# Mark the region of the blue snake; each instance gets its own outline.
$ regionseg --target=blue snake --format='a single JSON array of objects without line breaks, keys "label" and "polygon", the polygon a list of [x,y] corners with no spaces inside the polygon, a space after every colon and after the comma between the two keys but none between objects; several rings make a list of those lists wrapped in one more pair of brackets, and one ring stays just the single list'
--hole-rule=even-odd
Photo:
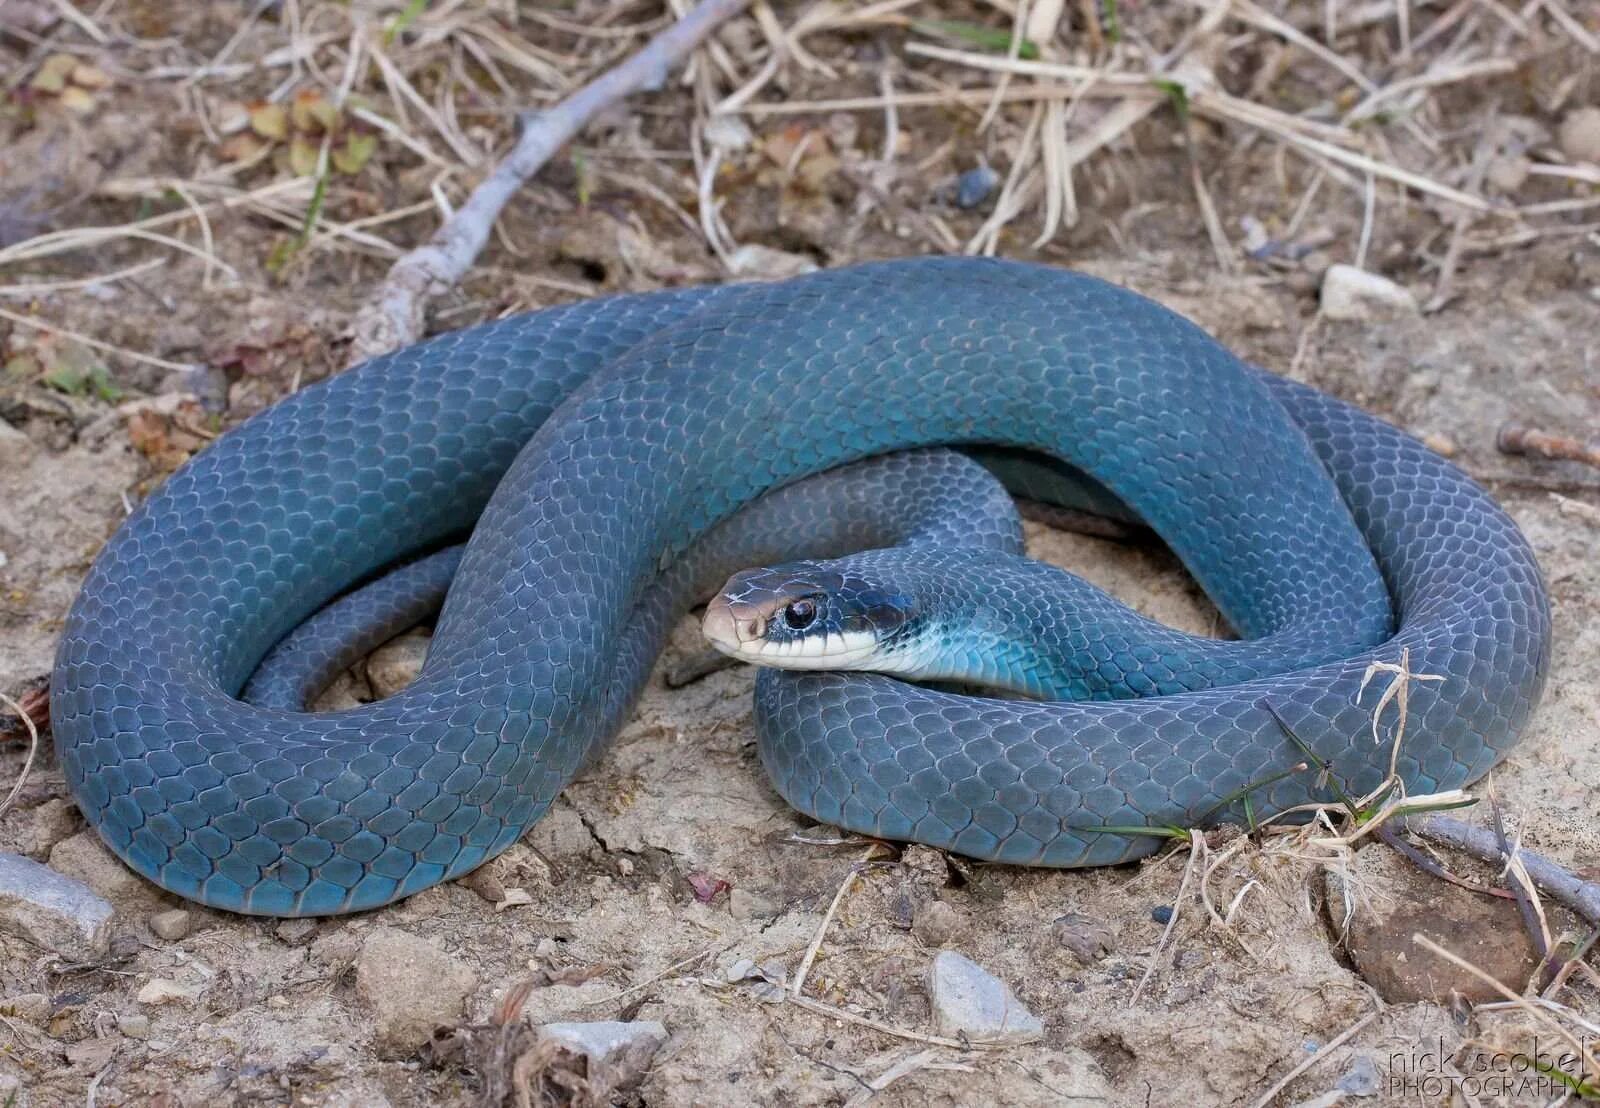
[{"label": "blue snake", "polygon": [[[1362,792],[1385,778],[1392,751],[1375,745],[1363,678],[1399,665],[1440,680],[1414,680],[1397,770],[1411,790],[1451,789],[1484,774],[1514,744],[1543,690],[1549,655],[1549,607],[1534,555],[1514,524],[1471,479],[1403,433],[1333,398],[1245,365],[1193,324],[1137,294],[1057,268],[989,260],[923,259],[852,266],[776,283],[617,296],[535,312],[432,338],[298,392],[229,433],[177,471],[131,515],[97,557],[66,622],[51,683],[52,722],[66,781],[92,826],[128,865],[170,891],[223,910],[315,916],[375,907],[468,872],[516,841],[625,721],[669,623],[736,568],[846,555],[853,543],[937,547],[954,509],[937,498],[969,479],[906,477],[901,520],[869,521],[885,462],[840,477],[853,510],[810,507],[803,480],[860,460],[938,444],[986,446],[1055,459],[1071,481],[1140,518],[1172,548],[1255,657],[1241,673],[1189,653],[1195,644],[1144,640],[1108,618],[1078,619],[1090,660],[1048,687],[1101,674],[1082,703],[972,696],[876,673],[763,671],[756,688],[762,759],[781,795],[807,816],[870,835],[923,842],[997,862],[1064,867],[1124,862],[1160,845],[1136,828],[1223,819],[1326,800],[1329,775]],[[304,620],[386,568],[468,535],[421,675],[398,695],[352,710],[316,714],[237,698],[262,659]],[[804,518],[844,520],[812,544],[793,532]],[[1015,526],[992,528],[994,558],[1011,558]],[[1312,751],[1323,770],[1290,773]]]}]

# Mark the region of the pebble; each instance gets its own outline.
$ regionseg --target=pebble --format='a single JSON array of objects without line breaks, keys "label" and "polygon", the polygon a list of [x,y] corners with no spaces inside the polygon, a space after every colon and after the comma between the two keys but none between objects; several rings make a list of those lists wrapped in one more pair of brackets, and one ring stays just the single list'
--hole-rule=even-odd
[{"label": "pebble", "polygon": [[976,208],[988,198],[999,181],[999,174],[986,163],[959,175],[956,185],[955,202],[957,207],[966,210]]},{"label": "pebble", "polygon": [[741,245],[729,256],[728,265],[734,275],[754,278],[760,280],[779,280],[814,272],[819,268],[815,260],[809,256],[780,250],[755,243]]},{"label": "pebble", "polygon": [[1152,908],[1150,913],[1151,917],[1154,922],[1163,926],[1167,925],[1171,921],[1173,914],[1173,908],[1169,905],[1159,905]]},{"label": "pebble", "polygon": [[1349,265],[1331,265],[1324,276],[1321,291],[1321,308],[1323,315],[1330,319],[1344,321],[1362,321],[1418,312],[1417,304],[1409,290],[1383,276]]},{"label": "pebble", "polygon": [[189,935],[192,925],[192,916],[187,910],[173,909],[152,915],[148,921],[149,928],[158,937],[167,941],[178,941]]},{"label": "pebble", "polygon": [[276,926],[274,933],[279,940],[291,946],[298,946],[303,944],[315,934],[317,929],[317,923],[314,919],[297,918],[283,921]]},{"label": "pebble", "polygon": [[1116,948],[1115,933],[1107,922],[1084,914],[1070,913],[1058,918],[1052,926],[1052,933],[1057,943],[1068,951],[1080,962],[1086,965],[1099,961],[1114,952]]},{"label": "pebble", "polygon": [[389,926],[378,926],[367,937],[355,962],[357,993],[372,1012],[375,1042],[380,1056],[393,1058],[409,1055],[425,1044],[437,1026],[455,1024],[461,1017],[465,999],[478,984],[474,972],[444,950],[438,943]]},{"label": "pebble", "polygon": [[136,993],[136,999],[140,1004],[159,1005],[171,1003],[190,1003],[199,997],[199,990],[165,978],[152,978]]},{"label": "pebble", "polygon": [[1558,142],[1564,154],[1572,160],[1600,165],[1600,107],[1580,107],[1567,113],[1562,122],[1558,134]]},{"label": "pebble", "polygon": [[1336,1083],[1337,1089],[1346,1094],[1359,1097],[1372,1097],[1379,1092],[1381,1081],[1379,1070],[1370,1055],[1363,1054],[1358,1056]]},{"label": "pebble", "polygon": [[744,920],[760,918],[769,918],[778,914],[778,906],[768,898],[736,886],[729,895],[729,910],[732,918]]},{"label": "pebble", "polygon": [[[45,860],[55,845],[79,831],[82,825],[76,805],[65,799],[57,797],[47,800],[22,814],[22,825],[18,829],[18,852],[40,861]],[[0,567],[4,566],[4,556],[0,553]]]},{"label": "pebble", "polygon": [[140,1013],[119,1016],[117,1025],[120,1032],[129,1038],[142,1039],[148,1038],[152,1021],[147,1015]]},{"label": "pebble", "polygon": [[924,945],[935,948],[950,945],[967,931],[967,921],[956,909],[946,902],[935,899],[927,902],[916,908],[913,915],[912,932]]},{"label": "pebble", "polygon": [[603,1103],[609,1093],[635,1085],[648,1070],[654,1056],[668,1036],[665,1026],[657,1021],[548,1023],[539,1029],[538,1038],[541,1043],[553,1044],[588,1059],[590,1084],[603,1083],[604,1090],[595,1089],[596,1099]]},{"label": "pebble", "polygon": [[1485,180],[1492,189],[1503,194],[1511,194],[1517,192],[1526,182],[1531,172],[1531,161],[1523,156],[1504,155],[1492,159],[1487,166]]},{"label": "pebble", "polygon": [[73,962],[97,961],[108,953],[114,909],[110,903],[93,892],[86,884],[19,855],[0,853],[0,930],[22,937]]},{"label": "pebble", "polygon": [[37,1024],[41,1023],[49,1017],[52,1008],[49,996],[39,993],[25,993],[8,997],[0,1001],[0,1013]]},{"label": "pebble", "polygon": [[375,697],[381,699],[394,695],[412,682],[422,665],[432,637],[425,631],[418,629],[402,635],[373,652],[367,661],[367,676]]},{"label": "pebble", "polygon": [[1041,1038],[1043,1023],[1016,998],[1009,986],[961,954],[946,950],[933,960],[929,977],[929,993],[937,1033],[949,1037],[964,1036],[967,1040],[994,1043],[1025,1043]]},{"label": "pebble", "polygon": [[0,463],[7,468],[20,467],[33,457],[36,450],[35,443],[25,434],[0,418]]}]

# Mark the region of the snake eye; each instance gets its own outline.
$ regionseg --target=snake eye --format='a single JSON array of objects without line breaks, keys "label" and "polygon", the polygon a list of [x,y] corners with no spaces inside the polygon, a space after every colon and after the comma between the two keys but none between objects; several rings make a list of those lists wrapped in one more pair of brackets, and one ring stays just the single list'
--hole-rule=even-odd
[{"label": "snake eye", "polygon": [[814,623],[817,615],[816,604],[811,600],[802,598],[792,602],[785,607],[783,614],[785,624],[792,630],[803,631]]}]

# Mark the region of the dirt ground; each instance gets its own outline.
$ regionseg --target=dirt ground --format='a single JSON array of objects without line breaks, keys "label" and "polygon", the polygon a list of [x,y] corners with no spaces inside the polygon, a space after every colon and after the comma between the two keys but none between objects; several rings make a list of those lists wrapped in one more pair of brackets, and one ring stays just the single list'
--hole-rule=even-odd
[{"label": "dirt ground", "polygon": [[[1481,965],[1525,946],[1514,908],[1425,875],[1381,844],[1350,855],[1310,850],[1301,836],[1212,835],[1204,883],[1181,846],[1145,864],[1083,872],[1033,872],[846,840],[795,815],[770,788],[755,754],[748,671],[727,671],[675,691],[657,679],[613,748],[518,845],[477,875],[359,917],[299,923],[243,918],[185,905],[121,868],[73,809],[47,738],[0,827],[0,845],[82,879],[117,907],[110,960],[76,965],[0,933],[0,1079],[17,1104],[475,1105],[532,1080],[536,1102],[567,1103],[558,1073],[517,1071],[518,1027],[562,1020],[660,1020],[669,1035],[639,1085],[607,1095],[646,1105],[1149,1105],[1557,1103],[1559,1082],[1460,1084],[1560,1039],[1524,1009],[1449,998],[1477,984],[1408,943],[1411,930],[1470,937]],[[559,3],[538,19],[509,5],[436,5],[395,31],[410,5],[98,5],[11,3],[0,5],[0,356],[0,692],[22,699],[47,676],[62,618],[94,553],[133,503],[218,432],[345,363],[349,322],[396,252],[424,238],[509,140],[518,97],[547,105],[564,90],[538,67],[590,73],[638,46],[662,18],[657,3]],[[1600,424],[1600,239],[1584,220],[1599,177],[1515,172],[1561,159],[1562,122],[1600,99],[1593,57],[1559,20],[1489,4],[1523,23],[1520,37],[1480,12],[1430,43],[1505,45],[1511,69],[1445,88],[1416,110],[1443,152],[1414,152],[1397,118],[1377,148],[1510,205],[1543,205],[1534,216],[1482,215],[1285,153],[1268,136],[1161,108],[1080,168],[1076,222],[1039,247],[1039,204],[999,234],[1000,253],[1079,268],[1139,290],[1193,318],[1244,356],[1356,402],[1422,437],[1492,489],[1536,547],[1556,613],[1549,693],[1521,745],[1473,794],[1494,797],[1526,846],[1587,874],[1600,860],[1600,472],[1583,464],[1503,455],[1495,436],[1509,422],[1582,438]],[[518,196],[467,281],[434,304],[434,330],[579,297],[962,247],[994,211],[954,204],[955,178],[987,158],[1004,177],[1026,132],[1027,106],[1008,106],[988,131],[975,104],[738,116],[711,176],[721,253],[708,246],[697,163],[708,86],[724,96],[755,68],[761,21],[739,19],[694,73],[611,111]],[[995,79],[911,53],[903,19],[820,31],[785,61],[759,103],[878,96],[886,63],[902,89],[993,88]],[[1192,631],[1212,632],[1217,617],[1168,553],[1030,526],[1030,550],[1104,585],[1146,614]],[[927,969],[939,949],[957,949],[1006,982],[1045,1026],[1040,1042],[965,1052],[932,1044]],[[464,1007],[424,1045],[390,1043],[361,956],[393,931],[426,939],[463,984]],[[1295,112],[1342,88],[1340,74],[1246,20],[1218,31],[1211,61],[1226,89]],[[1359,257],[1409,290],[1429,309],[1336,322],[1317,311],[1324,270]],[[1556,1023],[1582,1037],[1600,1018],[1600,977],[1578,965],[1547,993]],[[388,649],[331,696],[368,698],[421,653],[422,632]],[[1171,44],[1196,12],[1152,3],[1121,13],[1138,43]],[[750,973],[793,974],[855,866],[808,976],[803,1007]],[[293,162],[306,138],[346,154],[318,203]],[[911,15],[1010,27],[1009,5],[924,3]],[[172,220],[28,254],[50,233],[160,218]],[[0,783],[21,777],[27,742],[14,734],[0,751]],[[158,937],[150,918],[178,906],[193,913],[182,938]],[[1337,39],[1364,66],[1392,28]],[[1306,248],[1251,258],[1252,226]],[[1093,4],[1061,18],[1062,51],[1081,40]],[[515,1027],[492,1026],[509,992],[531,988]],[[370,59],[384,51],[420,92],[410,100]],[[1412,36],[1455,9],[1412,2]],[[1548,907],[1551,935],[1579,939],[1588,927]],[[1439,984],[1431,1002],[1395,992],[1420,973]],[[686,620],[664,662],[696,648],[697,630]],[[766,16],[793,27],[810,7],[775,3]],[[1493,882],[1493,870],[1447,854],[1452,871]],[[357,19],[373,47],[346,71]],[[1201,174],[1216,218],[1209,232],[1190,169]],[[399,134],[363,121],[350,88]],[[1385,926],[1384,914],[1409,903],[1425,913]],[[263,120],[262,100],[305,108]]]}]

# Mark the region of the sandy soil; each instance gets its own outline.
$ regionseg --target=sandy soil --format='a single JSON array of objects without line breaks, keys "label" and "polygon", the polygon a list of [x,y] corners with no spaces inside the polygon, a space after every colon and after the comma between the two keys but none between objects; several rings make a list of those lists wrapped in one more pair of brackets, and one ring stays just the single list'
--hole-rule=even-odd
[{"label": "sandy soil", "polygon": [[[1515,911],[1370,855],[1341,886],[1282,841],[1237,843],[1238,831],[1216,834],[1206,892],[1228,923],[1211,920],[1184,880],[1186,849],[1129,868],[1038,873],[844,841],[792,813],[769,787],[755,754],[747,672],[727,671],[675,692],[656,681],[616,745],[517,846],[476,876],[360,917],[289,925],[187,907],[122,869],[72,810],[48,742],[0,829],[0,844],[85,880],[118,908],[111,960],[75,966],[0,934],[0,998],[44,994],[46,1011],[0,1016],[0,1072],[33,1104],[470,1104],[507,1081],[490,1022],[510,989],[531,978],[525,1020],[659,1019],[670,1035],[638,1088],[615,1095],[649,1104],[1250,1104],[1301,1063],[1313,1062],[1273,1103],[1336,1104],[1374,1071],[1378,1104],[1455,1104],[1446,1088],[1400,1081],[1440,1069],[1418,1054],[1440,1043],[1459,1067],[1551,1034],[1515,1012],[1378,997],[1344,937],[1344,888],[1364,907],[1421,898],[1444,925],[1457,916],[1517,947]],[[1004,252],[1082,268],[1147,293],[1195,319],[1247,357],[1355,401],[1425,438],[1491,487],[1534,543],[1550,585],[1557,626],[1550,692],[1523,742],[1487,785],[1527,845],[1582,870],[1600,863],[1600,490],[1593,469],[1500,455],[1494,436],[1507,420],[1578,435],[1600,424],[1600,252],[1592,238],[1554,237],[1463,259],[1450,302],[1434,313],[1338,324],[1316,317],[1319,270],[1354,253],[1362,219],[1359,196],[1330,188],[1314,219],[1329,241],[1300,267],[1219,270],[1184,186],[1160,183],[1183,165],[1164,132],[1136,130],[1122,153],[1128,174],[1086,190],[1084,223],[1040,252],[1020,233]],[[48,317],[93,338],[210,370],[182,375],[109,357],[120,401],[13,382],[0,392],[0,484],[0,691],[19,697],[47,675],[61,619],[94,552],[130,506],[212,433],[340,364],[349,314],[384,269],[381,259],[326,247],[273,275],[264,261],[284,233],[254,214],[219,214],[212,228],[227,273],[175,256],[156,275],[37,299]],[[607,177],[582,202],[565,161],[512,206],[501,241],[436,316],[439,329],[576,294],[720,277],[715,258],[667,212]],[[128,85],[85,117],[47,116],[15,137],[32,155],[19,174],[49,191],[171,172],[205,141],[189,129],[141,143],[149,118],[179,119],[163,84]],[[737,237],[829,264],[924,251],[837,181],[799,192],[754,155],[727,186],[725,217]],[[958,949],[1007,982],[1046,1026],[1042,1042],[995,1052],[931,1049],[927,965],[942,948]],[[425,937],[466,983],[464,1004],[427,1047],[391,1048],[358,966],[376,934]],[[1108,587],[1144,612],[1189,630],[1211,631],[1216,616],[1167,553],[1030,527],[1030,549]],[[673,159],[635,165],[640,130],[663,150],[683,146],[670,91],[595,140],[593,161],[692,196],[692,170]],[[897,1036],[785,1002],[730,969],[744,961],[792,974],[852,867],[870,858],[829,925],[806,988],[815,1000],[909,1033]],[[1267,183],[1268,152],[1219,160],[1212,185],[1230,227],[1243,215],[1282,220],[1300,196]],[[1383,207],[1369,265],[1428,295],[1420,258],[1440,223],[1425,209]],[[909,114],[907,158],[933,157],[899,203],[938,205],[931,187],[962,166],[939,145],[971,137],[968,116]],[[389,200],[398,187],[375,170],[333,199],[342,219]],[[875,148],[865,117],[816,121],[842,152]],[[1593,975],[1578,971],[1556,999],[1600,1020]],[[126,241],[102,249],[83,272],[105,272],[148,256]],[[158,938],[149,919],[176,906],[192,910],[187,936]],[[130,202],[97,200],[68,224],[132,219]],[[1556,1101],[1550,1086],[1479,1094],[1481,1104]],[[0,749],[0,781],[20,773],[25,743]],[[421,647],[417,637],[373,662],[387,674]],[[384,228],[397,243],[428,229],[427,216]],[[944,206],[940,218],[970,231],[983,217]],[[214,51],[227,27],[184,28]],[[15,329],[7,353],[38,349],[30,332]],[[175,982],[179,996],[152,1003],[151,981]],[[665,661],[696,645],[687,623]],[[1488,880],[1494,873],[1453,857],[1452,869]],[[1405,962],[1407,932],[1379,951]],[[1584,928],[1552,909],[1552,932]],[[371,695],[363,672],[342,693]]]}]

